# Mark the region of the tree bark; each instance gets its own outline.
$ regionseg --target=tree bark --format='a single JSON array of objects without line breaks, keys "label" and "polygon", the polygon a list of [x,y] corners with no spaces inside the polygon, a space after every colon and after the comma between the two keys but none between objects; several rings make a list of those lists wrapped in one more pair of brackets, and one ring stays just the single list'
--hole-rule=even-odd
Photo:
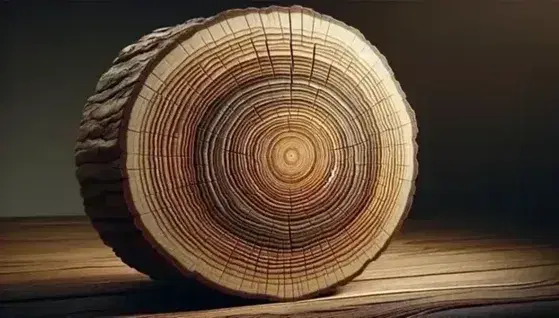
[{"label": "tree bark", "polygon": [[127,206],[123,192],[122,151],[119,139],[123,118],[123,107],[132,99],[134,89],[140,85],[142,73],[166,46],[171,44],[176,37],[201,19],[196,19],[177,26],[157,29],[122,50],[109,69],[101,77],[95,89],[95,94],[88,99],[83,112],[83,118],[80,125],[75,152],[76,176],[80,184],[85,211],[104,243],[113,249],[115,253],[128,265],[156,279],[173,279],[181,276],[175,267],[171,266],[144,238],[141,232],[134,224],[134,218]]}]

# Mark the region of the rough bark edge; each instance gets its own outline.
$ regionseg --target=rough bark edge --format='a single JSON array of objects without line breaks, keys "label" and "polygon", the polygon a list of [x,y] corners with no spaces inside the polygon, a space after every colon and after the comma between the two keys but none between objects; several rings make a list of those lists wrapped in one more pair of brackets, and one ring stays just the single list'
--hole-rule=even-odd
[{"label": "rough bark edge", "polygon": [[[195,277],[199,281],[225,293],[240,296],[247,298],[266,299],[274,301],[288,301],[306,299],[331,292],[338,287],[346,284],[362,273],[368,265],[382,254],[407,217],[412,205],[416,188],[414,184],[418,174],[418,145],[416,140],[418,129],[415,113],[407,101],[398,81],[394,80],[411,120],[414,163],[411,186],[407,202],[401,217],[394,230],[373,258],[365,262],[359,270],[345,279],[323,289],[294,298],[281,298],[265,294],[251,294],[223,287],[205,279],[201,274],[188,272],[178,264],[174,257],[162,248],[137,216],[138,212],[134,206],[131,195],[126,173],[122,166],[126,161],[126,135],[131,109],[134,104],[143,82],[161,59],[181,42],[187,39],[200,29],[206,27],[214,22],[249,13],[279,11],[288,12],[293,9],[328,19],[332,23],[339,24],[355,33],[378,54],[387,70],[392,74],[392,70],[384,57],[364,36],[360,31],[328,15],[316,13],[313,9],[299,6],[284,7],[276,6],[270,6],[263,8],[230,9],[209,18],[192,20],[173,28],[166,28],[155,30],[152,34],[142,37],[139,42],[125,48],[113,63],[117,63],[129,60],[135,50],[140,51],[142,40],[158,37],[161,32],[173,31],[172,36],[159,38],[154,50],[156,52],[140,70],[134,88],[127,92],[127,99],[118,110],[120,121],[118,128],[118,149],[119,155],[115,160],[122,179],[119,184],[124,195],[124,201],[128,207],[126,227],[132,227],[138,244],[137,253],[143,248],[154,254],[150,264],[145,262],[151,259],[124,255],[125,244],[120,247],[114,247],[121,241],[110,236],[101,236],[106,244],[112,247],[116,255],[129,265],[149,275],[153,278],[163,278],[174,277],[178,274]],[[103,76],[97,85],[97,94],[101,94],[103,88],[111,88],[108,84],[103,85]],[[95,225],[96,220],[100,220],[92,213],[88,213]],[[105,162],[103,169],[112,168],[110,163]],[[86,183],[78,176],[83,188]],[[84,111],[86,115],[89,102]],[[116,64],[104,76],[110,73]]]},{"label": "rough bark edge", "polygon": [[100,78],[96,86],[95,92],[87,101],[83,109],[83,114],[74,151],[77,177],[86,214],[105,245],[109,246],[120,259],[129,266],[155,279],[169,280],[184,276],[177,270],[144,238],[142,233],[134,223],[134,216],[128,207],[123,188],[126,177],[122,172],[125,164],[125,159],[122,155],[122,146],[118,139],[121,135],[123,126],[124,107],[135,99],[134,94],[138,87],[142,86],[142,77],[152,60],[180,33],[200,20],[196,19],[177,26],[157,29],[141,38],[135,43],[124,48],[113,61],[112,65]]}]

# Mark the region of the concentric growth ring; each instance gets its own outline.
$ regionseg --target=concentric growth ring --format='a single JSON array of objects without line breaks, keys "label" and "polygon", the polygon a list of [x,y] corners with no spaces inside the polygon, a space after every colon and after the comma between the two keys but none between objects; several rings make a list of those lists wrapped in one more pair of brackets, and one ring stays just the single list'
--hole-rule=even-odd
[{"label": "concentric growth ring", "polygon": [[[193,20],[177,27],[158,30],[123,50],[112,69],[101,79],[96,94],[86,106],[77,152],[78,174],[88,212],[105,240],[117,252],[132,247],[118,245],[123,239],[103,231],[108,216],[99,217],[99,210],[106,206],[106,187],[89,196],[102,201],[88,200],[87,190],[99,182],[101,173],[91,167],[92,158],[106,170],[108,163],[119,166],[120,176],[114,187],[122,192],[124,216],[134,215],[128,223],[138,230],[134,248],[148,250],[157,258],[144,259],[136,255],[120,256],[129,264],[153,276],[165,277],[167,273],[191,273],[214,286],[238,293],[277,299],[299,299],[346,282],[355,276],[379,253],[405,216],[410,204],[417,170],[414,115],[384,58],[358,31],[332,18],[301,7],[270,7],[263,9],[230,10],[209,19]],[[96,140],[112,141],[95,134],[97,127],[118,129],[115,141],[102,149],[121,149],[113,161],[106,160]],[[78,160],[87,152],[89,160]]]}]

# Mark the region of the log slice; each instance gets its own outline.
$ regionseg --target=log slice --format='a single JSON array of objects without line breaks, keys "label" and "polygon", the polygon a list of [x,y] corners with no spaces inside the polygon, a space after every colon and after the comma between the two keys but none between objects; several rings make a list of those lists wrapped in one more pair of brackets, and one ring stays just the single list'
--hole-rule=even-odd
[{"label": "log slice", "polygon": [[299,6],[273,7],[228,10],[208,19],[194,19],[173,27],[158,29],[122,50],[109,70],[101,76],[94,93],[85,105],[75,152],[76,171],[86,212],[103,240],[128,265],[156,279],[174,279],[190,275],[221,290],[245,296],[282,300],[306,298],[348,282],[381,252],[405,218],[412,201],[417,170],[417,120],[385,58],[355,29],[333,18]]}]

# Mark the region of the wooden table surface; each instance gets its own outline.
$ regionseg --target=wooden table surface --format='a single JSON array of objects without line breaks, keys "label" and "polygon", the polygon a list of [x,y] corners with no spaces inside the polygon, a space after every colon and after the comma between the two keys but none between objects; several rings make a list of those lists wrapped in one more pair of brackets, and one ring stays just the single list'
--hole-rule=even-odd
[{"label": "wooden table surface", "polygon": [[154,282],[120,262],[112,253],[111,249],[103,245],[86,219],[81,217],[63,217],[59,218],[0,219],[0,317],[57,317],[64,316],[81,317],[125,315],[129,316],[184,317],[278,316],[293,315],[308,317],[403,317],[443,311],[451,308],[490,304],[559,300],[559,245],[557,241],[531,234],[481,229],[465,222],[458,222],[454,225],[423,221],[407,220],[403,229],[390,244],[389,248],[356,279],[332,294],[310,300],[287,303],[270,303],[245,299],[221,294],[190,281],[170,283]]}]

